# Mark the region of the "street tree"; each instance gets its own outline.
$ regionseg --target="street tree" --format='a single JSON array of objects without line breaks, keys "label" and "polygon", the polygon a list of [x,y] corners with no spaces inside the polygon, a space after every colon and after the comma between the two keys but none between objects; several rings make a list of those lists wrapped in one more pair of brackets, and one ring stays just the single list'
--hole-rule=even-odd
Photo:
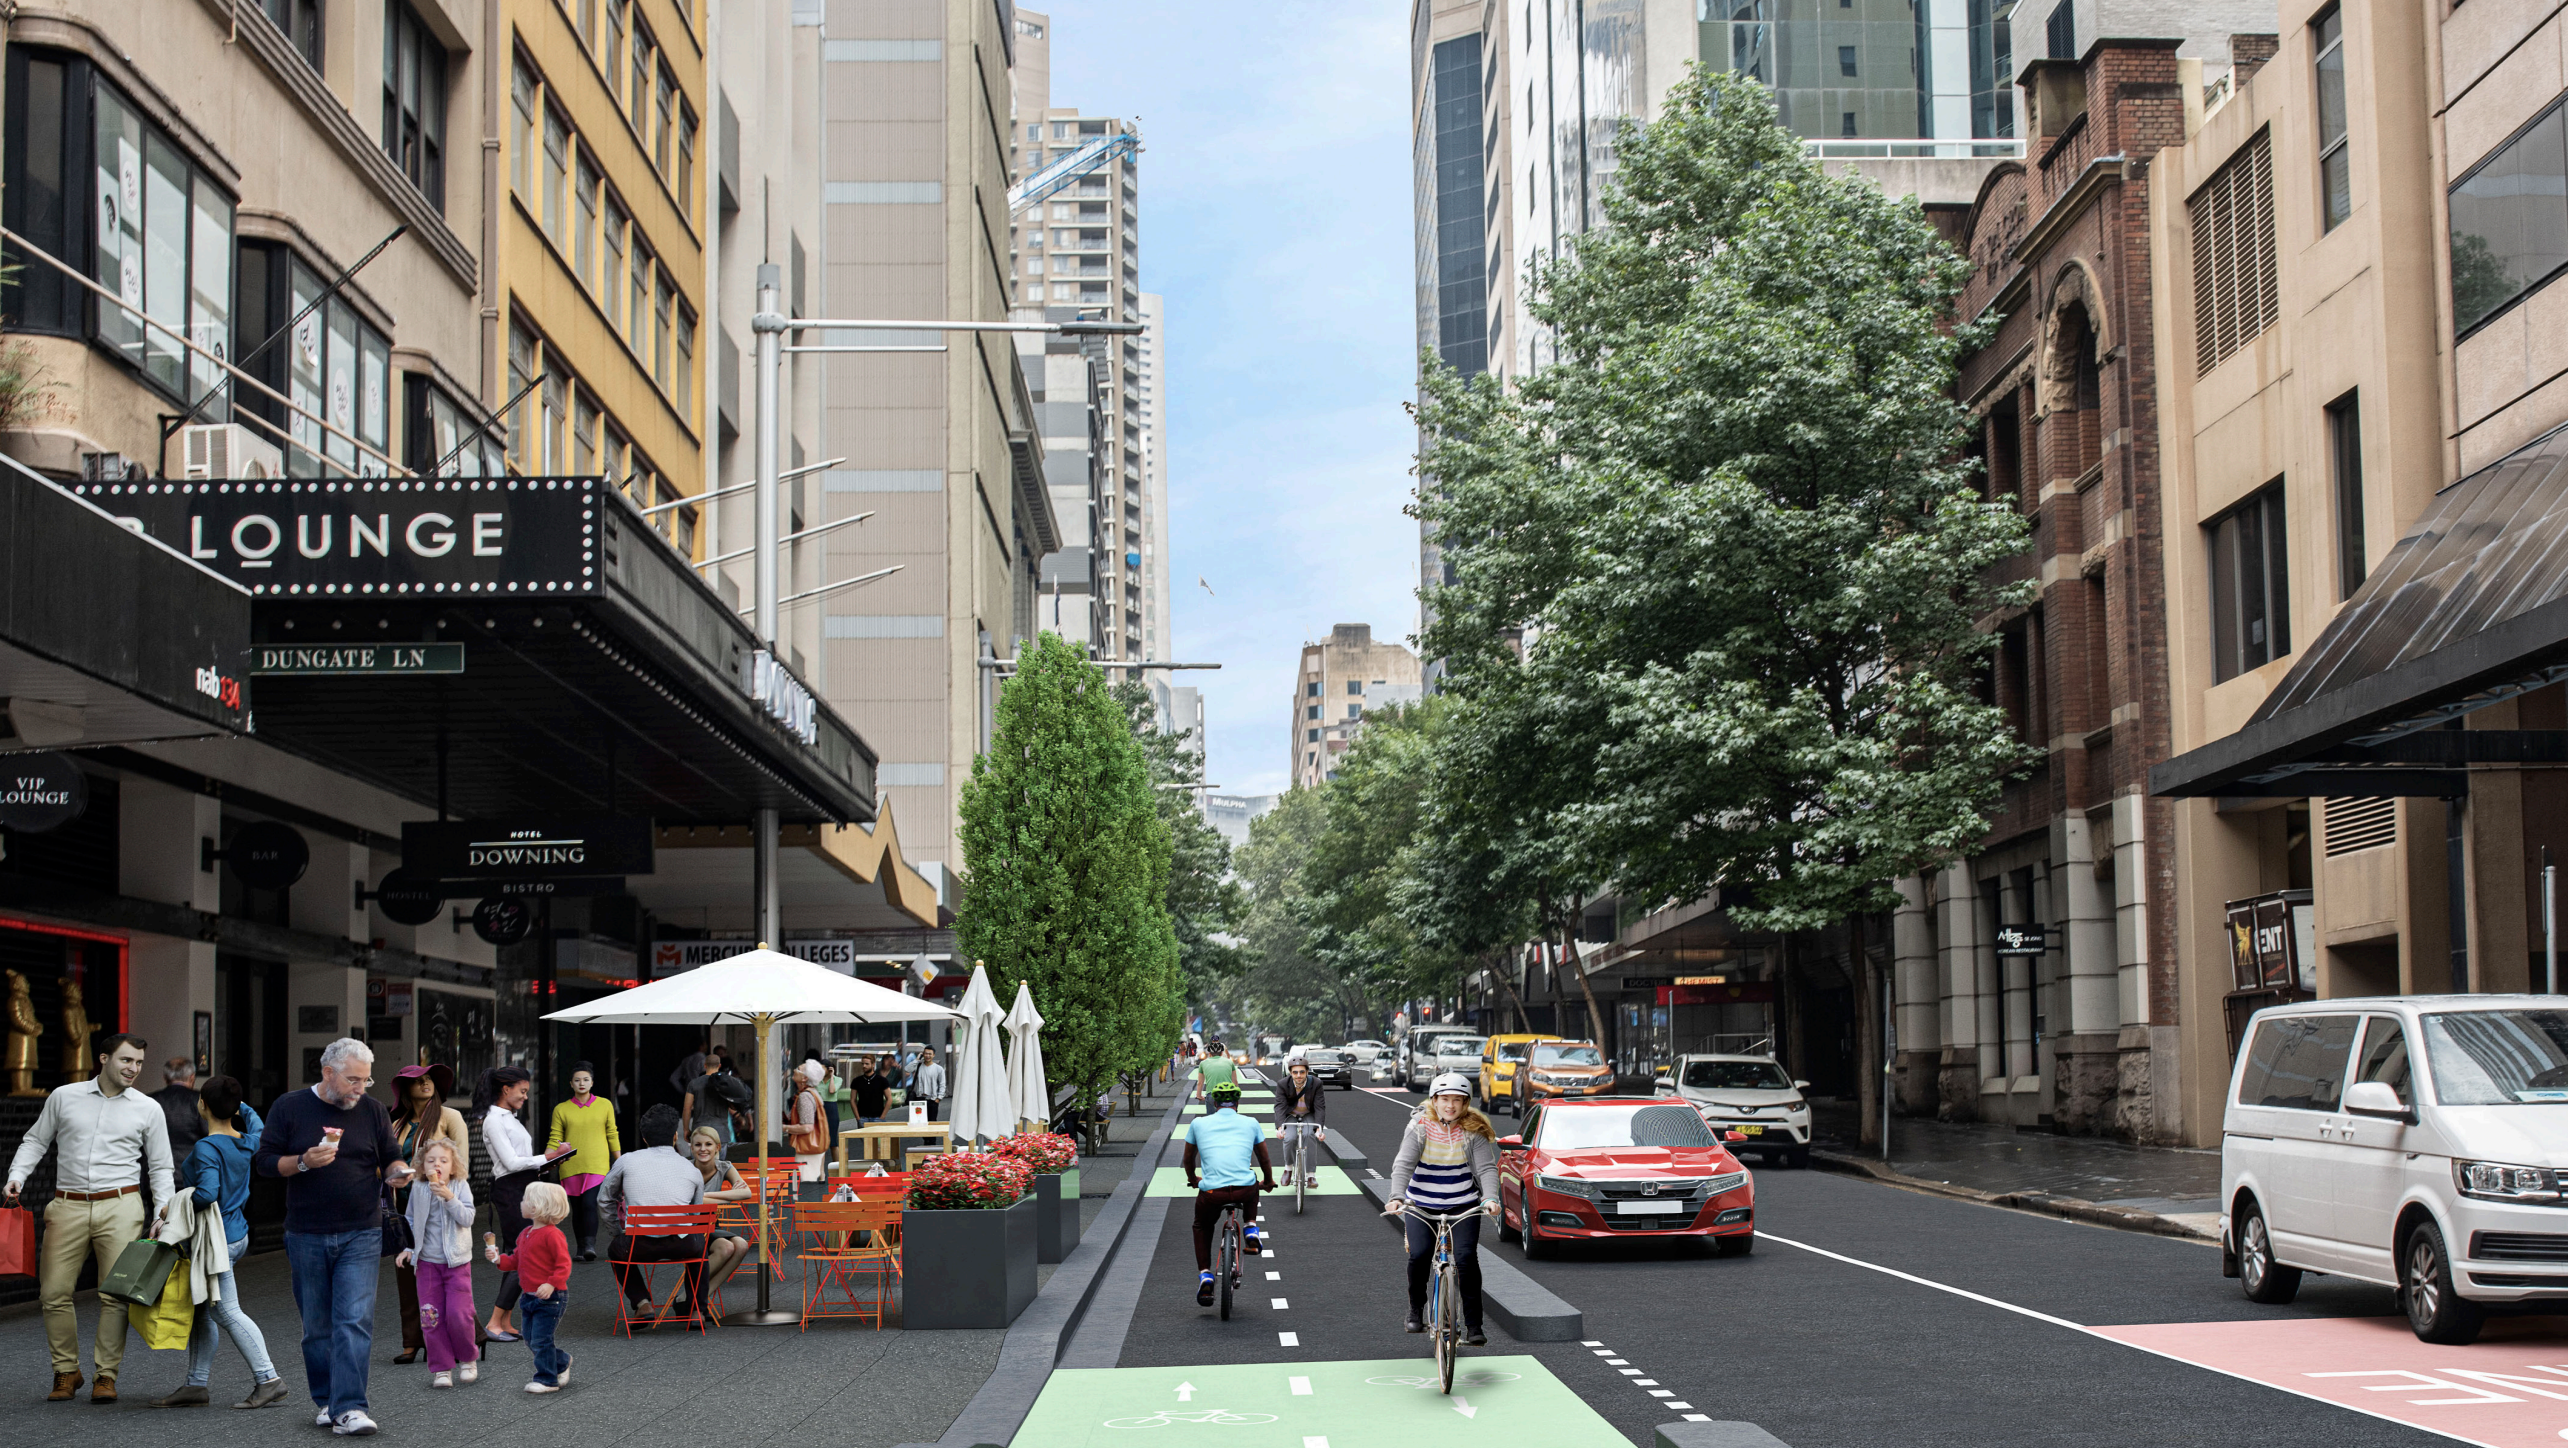
[{"label": "street tree", "polygon": [[[1422,402],[1421,515],[1438,531],[1454,581],[1435,590],[1424,652],[1444,660],[1480,765],[1512,764],[1453,781],[1465,817],[1514,822],[1564,862],[1564,878],[1602,880],[1646,903],[1694,899],[1722,886],[1740,925],[1784,932],[1855,920],[1895,903],[1890,881],[1968,850],[2027,752],[1978,686],[1990,640],[1976,620],[2028,601],[2028,589],[1987,587],[1984,571],[2024,548],[2024,519],[1980,495],[1962,452],[1966,418],[1948,394],[1955,358],[1989,333],[1954,314],[1968,265],[1909,202],[1851,175],[1830,176],[1778,122],[1768,90],[1740,77],[1697,71],[1672,91],[1658,121],[1624,130],[1603,221],[1541,275],[1529,310],[1553,359],[1510,391],[1431,368]],[[1866,1060],[1879,1059],[1880,981],[1859,969]],[[1869,1105],[1879,1073],[1859,1069]]]},{"label": "street tree", "polygon": [[1027,981],[1045,1018],[1044,1060],[1053,1083],[1073,1085],[1081,1101],[1093,1101],[1119,1072],[1147,1068],[1173,1046],[1183,1007],[1176,937],[1168,912],[1171,839],[1151,787],[1148,762],[1101,670],[1061,637],[1046,631],[1024,645],[998,700],[993,738],[962,791],[959,812],[966,878],[955,929],[960,955],[987,963],[1002,1001]]},{"label": "street tree", "polygon": [[1203,745],[1192,730],[1162,730],[1149,688],[1137,680],[1115,684],[1113,693],[1142,752],[1160,818],[1170,831],[1171,853],[1167,906],[1176,937],[1187,1002],[1206,1003],[1248,966],[1234,938],[1244,906],[1240,885],[1232,875],[1232,854],[1228,841],[1206,821],[1202,807]]}]

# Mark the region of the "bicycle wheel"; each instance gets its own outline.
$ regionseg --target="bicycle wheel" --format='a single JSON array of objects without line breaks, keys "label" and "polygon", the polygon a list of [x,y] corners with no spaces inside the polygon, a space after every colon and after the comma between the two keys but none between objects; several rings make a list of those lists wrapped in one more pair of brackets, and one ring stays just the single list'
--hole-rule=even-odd
[{"label": "bicycle wheel", "polygon": [[1430,1325],[1440,1393],[1451,1394],[1459,1336],[1451,1322],[1456,1315],[1455,1285],[1449,1264],[1439,1262],[1431,1288]]},{"label": "bicycle wheel", "polygon": [[1295,1134],[1295,1142],[1288,1164],[1293,1176],[1295,1214],[1300,1215],[1304,1211],[1305,1182],[1308,1171],[1306,1158],[1308,1135],[1307,1131],[1297,1130]]},{"label": "bicycle wheel", "polygon": [[1234,1289],[1233,1285],[1239,1263],[1238,1230],[1236,1215],[1225,1215],[1219,1240],[1220,1246],[1216,1262],[1219,1318],[1226,1321],[1231,1317]]}]

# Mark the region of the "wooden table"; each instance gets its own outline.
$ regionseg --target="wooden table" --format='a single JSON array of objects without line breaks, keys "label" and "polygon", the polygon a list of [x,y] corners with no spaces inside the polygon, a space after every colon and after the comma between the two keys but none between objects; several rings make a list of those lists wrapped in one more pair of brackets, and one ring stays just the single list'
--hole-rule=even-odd
[{"label": "wooden table", "polygon": [[933,1121],[914,1125],[904,1120],[896,1121],[887,1120],[876,1124],[841,1127],[839,1135],[838,1163],[843,1175],[848,1164],[847,1143],[850,1138],[862,1139],[866,1160],[891,1160],[893,1142],[908,1138],[933,1138],[949,1143],[952,1129],[949,1122]]}]

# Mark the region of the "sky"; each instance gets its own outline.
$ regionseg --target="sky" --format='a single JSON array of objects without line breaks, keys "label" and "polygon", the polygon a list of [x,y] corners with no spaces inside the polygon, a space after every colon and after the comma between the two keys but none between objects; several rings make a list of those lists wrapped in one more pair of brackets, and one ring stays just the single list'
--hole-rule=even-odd
[{"label": "sky", "polygon": [[1416,436],[1402,405],[1413,395],[1416,347],[1406,4],[1396,0],[1279,0],[1252,8],[1182,0],[1057,0],[1029,6],[1052,19],[1052,104],[1140,121],[1141,283],[1167,300],[1164,427],[1169,483],[1174,657],[1224,665],[1171,678],[1205,690],[1208,782],[1233,795],[1281,792],[1290,766],[1293,686],[1301,649],[1339,623],[1371,623],[1378,639],[1409,640],[1416,630],[1417,527],[1404,513]]}]

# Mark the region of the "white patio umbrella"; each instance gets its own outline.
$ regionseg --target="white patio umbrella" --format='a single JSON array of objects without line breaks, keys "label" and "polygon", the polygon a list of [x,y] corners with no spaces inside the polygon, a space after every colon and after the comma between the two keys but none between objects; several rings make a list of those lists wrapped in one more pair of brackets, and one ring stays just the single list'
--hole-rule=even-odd
[{"label": "white patio umbrella", "polygon": [[1051,1117],[1051,1099],[1039,1035],[1045,1020],[1037,1009],[1028,983],[1021,981],[1014,1001],[1004,1021],[1010,1036],[1008,1072],[1017,1119],[1033,1122],[1037,1131],[1048,1129]]},{"label": "white patio umbrella", "polygon": [[[868,1024],[915,1020],[958,1020],[956,1013],[942,1006],[895,992],[763,947],[690,971],[547,1014],[546,1020],[608,1025],[627,1024],[696,1025],[747,1024],[756,1030],[758,1046],[756,1086],[760,1132],[773,1117],[775,1078],[769,1056],[773,1031],[778,1024]],[[760,1235],[757,1311],[737,1320],[754,1324],[798,1322],[799,1314],[770,1310],[766,1244],[770,1236],[771,1206],[764,1190],[759,1193]]]},{"label": "white patio umbrella", "polygon": [[1016,1113],[999,1031],[1003,1014],[981,963],[976,960],[971,979],[959,1005],[967,1034],[954,1066],[949,1116],[956,1141],[962,1145],[1013,1134]]}]

